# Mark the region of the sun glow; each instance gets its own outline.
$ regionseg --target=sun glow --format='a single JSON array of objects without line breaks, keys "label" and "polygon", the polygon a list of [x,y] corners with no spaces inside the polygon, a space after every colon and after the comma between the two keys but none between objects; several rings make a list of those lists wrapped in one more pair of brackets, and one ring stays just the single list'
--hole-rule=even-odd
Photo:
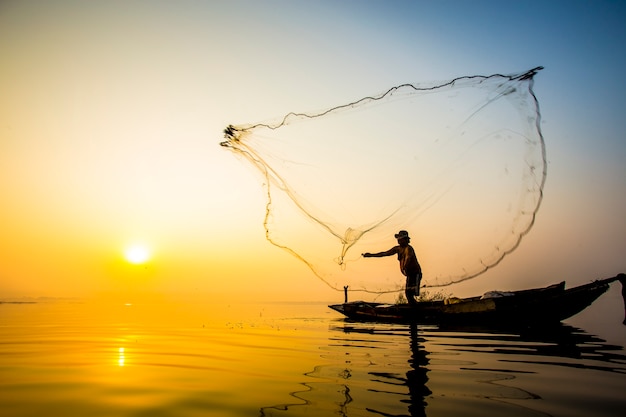
[{"label": "sun glow", "polygon": [[150,253],[146,246],[140,245],[132,245],[125,250],[124,255],[127,261],[133,264],[142,264],[146,262],[150,259]]}]

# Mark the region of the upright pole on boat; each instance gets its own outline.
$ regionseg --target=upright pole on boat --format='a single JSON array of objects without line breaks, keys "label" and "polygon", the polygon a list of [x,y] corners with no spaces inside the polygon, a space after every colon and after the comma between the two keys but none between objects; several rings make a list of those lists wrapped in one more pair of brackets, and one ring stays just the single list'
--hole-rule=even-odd
[{"label": "upright pole on boat", "polygon": [[[344,287],[344,303],[347,303],[348,301],[348,286],[344,286],[343,289]],[[625,320],[626,322],[626,319]]]},{"label": "upright pole on boat", "polygon": [[616,281],[620,281],[620,282],[622,286],[622,291],[621,291],[624,304],[625,312],[625,317],[622,324],[626,325],[626,274],[623,273],[619,273],[619,274],[613,277],[597,281],[598,282],[604,284],[609,284]]},{"label": "upright pole on boat", "polygon": [[620,282],[622,286],[622,294],[625,310],[625,317],[623,323],[625,326],[626,324],[626,274],[621,273],[617,277]]}]

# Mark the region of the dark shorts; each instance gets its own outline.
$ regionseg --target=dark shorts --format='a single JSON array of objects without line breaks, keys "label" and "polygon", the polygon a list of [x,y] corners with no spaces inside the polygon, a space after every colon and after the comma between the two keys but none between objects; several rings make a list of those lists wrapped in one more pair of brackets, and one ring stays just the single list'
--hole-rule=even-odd
[{"label": "dark shorts", "polygon": [[412,295],[417,296],[420,292],[420,284],[422,277],[421,271],[407,271],[406,282],[406,292],[407,296]]}]

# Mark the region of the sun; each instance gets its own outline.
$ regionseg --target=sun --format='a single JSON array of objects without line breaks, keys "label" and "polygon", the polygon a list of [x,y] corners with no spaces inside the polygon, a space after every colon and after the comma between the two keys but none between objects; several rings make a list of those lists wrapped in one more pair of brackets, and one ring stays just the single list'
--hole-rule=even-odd
[{"label": "sun", "polygon": [[150,252],[146,246],[137,244],[128,247],[125,251],[124,255],[127,261],[133,264],[142,264],[146,262],[150,259]]}]

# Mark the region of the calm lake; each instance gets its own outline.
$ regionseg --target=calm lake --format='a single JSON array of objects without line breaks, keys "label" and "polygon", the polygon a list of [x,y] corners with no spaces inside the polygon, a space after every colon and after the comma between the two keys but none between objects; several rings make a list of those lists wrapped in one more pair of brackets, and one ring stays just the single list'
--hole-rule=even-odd
[{"label": "calm lake", "polygon": [[621,324],[624,309],[617,284],[588,310],[549,331],[521,331],[472,328],[442,329],[432,326],[366,324],[346,321],[324,303],[194,304],[173,303],[131,304],[79,301],[40,301],[30,304],[0,303],[0,416],[300,416],[552,416],[575,417],[621,416],[626,406],[626,327]]}]

